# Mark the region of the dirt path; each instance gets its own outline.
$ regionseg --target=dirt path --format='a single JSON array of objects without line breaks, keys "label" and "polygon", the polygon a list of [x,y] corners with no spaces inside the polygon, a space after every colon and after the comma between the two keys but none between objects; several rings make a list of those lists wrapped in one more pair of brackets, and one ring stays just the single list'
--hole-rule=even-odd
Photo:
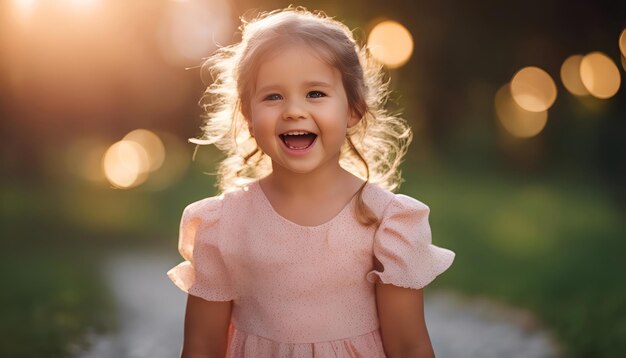
[{"label": "dirt path", "polygon": [[[179,262],[177,257],[158,254],[138,253],[125,253],[114,257],[108,261],[104,268],[108,282],[114,292],[119,308],[120,331],[109,336],[95,337],[91,350],[78,356],[84,358],[169,358],[179,356],[186,295],[177,289],[166,276],[165,272]],[[426,290],[425,303],[425,312],[431,338],[437,357],[490,358],[533,358],[558,356],[556,347],[548,333],[540,329],[531,314],[486,300],[469,300],[450,292]]]},{"label": "dirt path", "polygon": [[114,293],[118,308],[119,331],[109,336],[97,337],[91,350],[80,356],[84,358],[168,358],[180,356],[182,337],[183,319],[186,294],[180,291],[170,282],[165,273],[177,263],[177,258],[157,254],[127,253],[118,255],[108,260],[104,268],[107,281]]},{"label": "dirt path", "polygon": [[432,341],[437,357],[520,358],[559,357],[557,344],[553,338],[548,332],[541,328],[539,323],[531,313],[511,307],[486,299],[470,299],[448,291],[426,291],[425,302],[425,314]]}]

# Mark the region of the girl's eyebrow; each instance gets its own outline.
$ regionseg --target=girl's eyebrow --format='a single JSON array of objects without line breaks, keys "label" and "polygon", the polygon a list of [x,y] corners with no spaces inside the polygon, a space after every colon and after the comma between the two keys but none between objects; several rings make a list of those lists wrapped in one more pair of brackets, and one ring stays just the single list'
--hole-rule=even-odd
[{"label": "girl's eyebrow", "polygon": [[256,92],[258,93],[270,91],[281,89],[279,85],[268,85],[257,89]]},{"label": "girl's eyebrow", "polygon": [[333,87],[332,85],[326,82],[320,81],[309,81],[311,82],[306,82],[305,85],[307,87]]},{"label": "girl's eyebrow", "polygon": [[[308,81],[303,84],[303,87],[321,87],[332,88],[333,86],[332,84],[322,81]],[[282,86],[275,84],[271,84],[257,89],[256,92],[260,93],[269,91],[280,90]]]}]

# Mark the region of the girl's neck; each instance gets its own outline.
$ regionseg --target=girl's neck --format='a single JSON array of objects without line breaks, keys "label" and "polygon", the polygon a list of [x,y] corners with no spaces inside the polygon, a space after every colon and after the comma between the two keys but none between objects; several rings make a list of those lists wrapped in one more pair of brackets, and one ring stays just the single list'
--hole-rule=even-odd
[{"label": "girl's neck", "polygon": [[339,164],[338,160],[316,168],[314,171],[303,174],[295,173],[275,165],[271,174],[262,179],[259,183],[266,197],[276,212],[284,218],[303,226],[316,226],[326,222],[337,216],[349,203],[362,185],[363,181],[342,168]]},{"label": "girl's neck", "polygon": [[337,186],[342,187],[351,186],[360,179],[355,177],[340,166],[337,160],[320,167],[309,173],[295,173],[274,164],[272,173],[263,179],[264,186],[275,192],[280,192],[285,195],[302,197],[311,196],[325,196],[336,190]]}]

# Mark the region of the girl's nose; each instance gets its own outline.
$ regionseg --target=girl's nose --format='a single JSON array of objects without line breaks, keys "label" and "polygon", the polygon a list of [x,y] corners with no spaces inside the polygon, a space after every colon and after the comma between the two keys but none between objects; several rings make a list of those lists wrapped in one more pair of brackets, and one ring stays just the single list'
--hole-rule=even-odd
[{"label": "girl's nose", "polygon": [[293,101],[293,100],[288,102],[283,113],[283,119],[288,120],[292,120],[303,119],[307,117],[307,111],[303,108],[302,104],[298,103],[298,101]]}]

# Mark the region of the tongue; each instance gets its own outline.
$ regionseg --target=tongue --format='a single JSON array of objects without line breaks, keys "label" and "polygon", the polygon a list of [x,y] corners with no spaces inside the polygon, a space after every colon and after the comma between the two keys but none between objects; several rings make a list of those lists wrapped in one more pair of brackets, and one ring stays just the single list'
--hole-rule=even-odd
[{"label": "tongue", "polygon": [[283,136],[285,142],[289,147],[298,148],[305,148],[311,145],[315,138],[315,134],[308,134],[304,135],[287,135]]}]

